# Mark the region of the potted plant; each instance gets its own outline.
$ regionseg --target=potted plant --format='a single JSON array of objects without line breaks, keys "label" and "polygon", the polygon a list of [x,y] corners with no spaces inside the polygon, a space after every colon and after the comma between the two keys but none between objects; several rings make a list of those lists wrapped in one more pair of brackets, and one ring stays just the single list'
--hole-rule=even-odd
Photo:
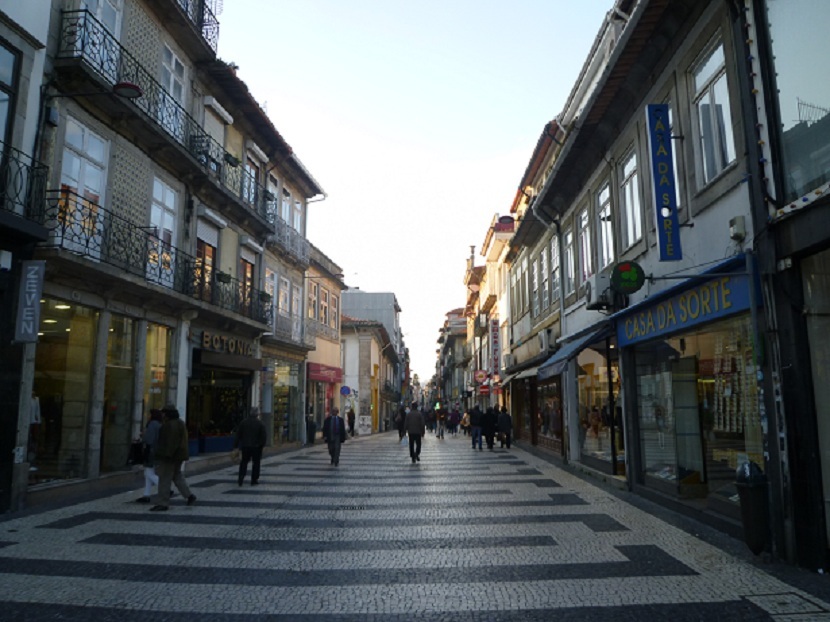
[{"label": "potted plant", "polygon": [[216,275],[216,280],[221,283],[226,283],[224,284],[230,283],[231,279],[231,275],[227,273],[221,272],[217,272]]},{"label": "potted plant", "polygon": [[271,301],[271,296],[268,292],[264,291],[260,291],[259,294],[259,300],[264,303],[267,303]]},{"label": "potted plant", "polygon": [[226,152],[224,156],[225,162],[230,166],[235,168],[239,166],[241,162],[238,158],[231,154]]}]

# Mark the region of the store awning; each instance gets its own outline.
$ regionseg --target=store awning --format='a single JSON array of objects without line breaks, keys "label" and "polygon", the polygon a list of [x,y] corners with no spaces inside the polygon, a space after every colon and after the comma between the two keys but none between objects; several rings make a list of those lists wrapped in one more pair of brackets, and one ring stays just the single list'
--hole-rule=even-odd
[{"label": "store awning", "polygon": [[519,374],[515,373],[514,374],[510,374],[501,379],[500,382],[501,386],[505,386]]},{"label": "store awning", "polygon": [[563,345],[546,361],[539,368],[539,379],[544,380],[560,374],[566,367],[568,362],[577,355],[590,344],[601,339],[605,339],[613,333],[610,324],[603,324],[603,326],[585,335]]},{"label": "store awning", "polygon": [[516,374],[514,380],[518,380],[528,378],[536,375],[538,371],[539,367],[531,367]]}]

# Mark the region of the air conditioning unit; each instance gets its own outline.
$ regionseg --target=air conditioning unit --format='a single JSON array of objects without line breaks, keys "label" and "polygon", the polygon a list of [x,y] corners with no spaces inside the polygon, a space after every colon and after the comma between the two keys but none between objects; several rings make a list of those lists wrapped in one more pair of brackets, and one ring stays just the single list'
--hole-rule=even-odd
[{"label": "air conditioning unit", "polygon": [[503,355],[504,363],[504,368],[507,369],[512,367],[516,364],[515,355],[508,353]]},{"label": "air conditioning unit", "polygon": [[585,286],[585,294],[586,308],[592,310],[596,310],[609,308],[613,306],[613,291],[610,286],[610,274],[594,274],[587,279]]}]

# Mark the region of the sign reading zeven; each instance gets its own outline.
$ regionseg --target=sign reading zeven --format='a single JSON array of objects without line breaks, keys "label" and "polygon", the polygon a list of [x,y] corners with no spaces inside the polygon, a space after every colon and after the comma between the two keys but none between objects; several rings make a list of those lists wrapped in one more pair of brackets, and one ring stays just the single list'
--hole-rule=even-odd
[{"label": "sign reading zeven", "polygon": [[20,262],[22,266],[19,290],[14,340],[19,343],[32,343],[37,342],[40,320],[40,303],[45,271],[45,260],[29,260]]}]

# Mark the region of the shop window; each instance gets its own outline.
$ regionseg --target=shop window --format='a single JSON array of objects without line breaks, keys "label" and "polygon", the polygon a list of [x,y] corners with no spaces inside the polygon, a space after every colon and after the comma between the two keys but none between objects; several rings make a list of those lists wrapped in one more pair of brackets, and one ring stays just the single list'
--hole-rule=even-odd
[{"label": "shop window", "polygon": [[577,357],[578,383],[578,405],[581,457],[601,461],[610,464],[616,458],[619,467],[622,467],[624,453],[622,425],[622,413],[619,400],[620,380],[618,359],[608,359],[605,340],[583,350]]},{"label": "shop window", "polygon": [[750,319],[747,315],[714,324],[699,331],[637,346],[635,350],[637,386],[637,414],[644,475],[652,481],[668,483],[680,496],[708,498],[711,505],[737,507],[738,500],[734,474],[737,467],[748,460],[764,465],[756,372]]},{"label": "shop window", "polygon": [[40,422],[30,426],[28,459],[31,464],[29,484],[38,484],[59,479],[84,477],[87,472],[88,414],[90,407],[94,344],[97,331],[98,314],[93,309],[46,297],[42,300],[39,339],[36,349],[33,390],[33,402],[37,400],[40,410]]},{"label": "shop window", "polygon": [[718,42],[691,71],[694,90],[694,108],[697,119],[697,144],[702,184],[706,184],[713,179],[736,158],[730,108],[730,102],[725,63],[724,48],[722,42]]},{"label": "shop window", "polygon": [[127,465],[132,434],[133,389],[134,385],[135,333],[134,320],[114,314],[111,318],[107,344],[107,362],[104,387],[104,402],[100,467],[102,472],[109,472],[123,469]]},{"label": "shop window", "polygon": [[551,448],[559,454],[564,455],[562,394],[560,377],[556,377],[551,381],[539,384],[537,388],[537,428],[540,436],[546,438]]}]

